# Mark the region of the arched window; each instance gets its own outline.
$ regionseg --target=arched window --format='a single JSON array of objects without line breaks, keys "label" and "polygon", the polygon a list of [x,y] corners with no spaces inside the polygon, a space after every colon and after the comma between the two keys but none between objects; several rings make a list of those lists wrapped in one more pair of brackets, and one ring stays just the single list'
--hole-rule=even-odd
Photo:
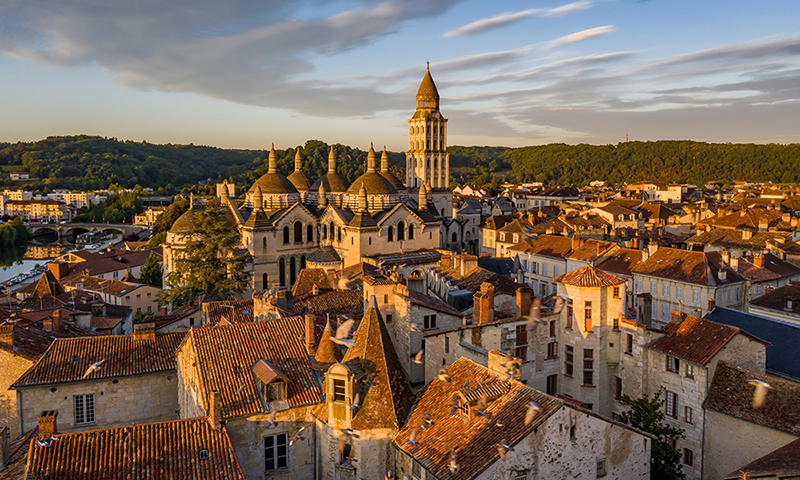
[{"label": "arched window", "polygon": [[265,236],[263,239],[263,250],[266,251],[267,247],[267,240]]},{"label": "arched window", "polygon": [[290,230],[288,226],[285,226],[283,230],[283,243],[285,244],[289,244],[290,242]]},{"label": "arched window", "polygon": [[302,255],[300,258],[300,268],[301,270],[306,268],[306,259],[305,255]]},{"label": "arched window", "polygon": [[312,225],[308,225],[307,228],[306,242],[313,242],[314,233],[313,231],[313,227]]},{"label": "arched window", "polygon": [[414,224],[409,224],[408,227],[408,238],[409,240],[413,240],[414,238]]},{"label": "arched window", "polygon": [[335,233],[334,224],[331,220],[330,225],[330,236],[332,242],[335,238]]},{"label": "arched window", "polygon": [[302,234],[303,226],[301,222],[300,221],[296,221],[294,225],[294,243],[302,243],[303,241]]},{"label": "arched window", "polygon": [[297,269],[296,260],[293,256],[290,259],[290,285],[292,285],[293,286],[296,281]]},{"label": "arched window", "polygon": [[405,240],[405,224],[402,220],[398,223],[397,230],[397,240],[400,241]]},{"label": "arched window", "polygon": [[393,226],[389,226],[388,231],[388,240],[389,242],[394,241],[394,228]]},{"label": "arched window", "polygon": [[341,227],[337,227],[337,238],[338,242],[341,242],[342,240],[342,232]]},{"label": "arched window", "polygon": [[457,233],[455,232],[453,232],[451,237],[452,239],[451,241],[454,243],[458,242],[457,241]]},{"label": "arched window", "polygon": [[327,239],[327,225],[323,225],[323,229],[322,233],[323,239]]},{"label": "arched window", "polygon": [[280,258],[279,261],[279,280],[281,288],[286,286],[286,263],[284,258]]},{"label": "arched window", "polygon": [[269,283],[268,279],[268,275],[267,273],[263,273],[262,276],[262,289],[267,291]]},{"label": "arched window", "polygon": [[435,158],[434,161],[434,168],[437,168],[438,166],[438,159]]}]

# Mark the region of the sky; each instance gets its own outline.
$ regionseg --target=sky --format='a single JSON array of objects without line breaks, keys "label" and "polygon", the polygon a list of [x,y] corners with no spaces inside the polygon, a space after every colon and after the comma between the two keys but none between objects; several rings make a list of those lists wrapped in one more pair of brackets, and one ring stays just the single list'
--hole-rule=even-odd
[{"label": "sky", "polygon": [[226,148],[289,148],[313,139],[367,149],[371,142],[398,152],[407,148],[407,120],[414,113],[416,92],[428,62],[441,96],[441,110],[448,122],[448,144],[518,146],[557,143],[615,144],[626,140],[692,140],[712,142],[800,143],[800,0],[566,0],[502,1],[470,0],[225,0],[0,0],[0,141],[33,141],[52,135],[88,134],[159,143],[211,145]]}]

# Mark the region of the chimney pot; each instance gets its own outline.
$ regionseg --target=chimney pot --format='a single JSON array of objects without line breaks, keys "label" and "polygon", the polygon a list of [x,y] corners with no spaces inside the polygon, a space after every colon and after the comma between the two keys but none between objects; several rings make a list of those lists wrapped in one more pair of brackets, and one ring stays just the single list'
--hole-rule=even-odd
[{"label": "chimney pot", "polygon": [[714,298],[709,298],[708,301],[708,306],[707,310],[710,312],[713,311],[716,305],[716,302]]},{"label": "chimney pot", "polygon": [[58,434],[57,423],[57,419],[58,411],[43,411],[37,419],[38,424],[39,428],[39,436],[48,436]]},{"label": "chimney pot", "polygon": [[671,313],[671,322],[679,324],[683,321],[685,317],[684,313],[678,310],[672,310]]},{"label": "chimney pot", "polygon": [[532,299],[532,288],[525,286],[516,289],[516,317],[521,317],[529,315]]},{"label": "chimney pot", "polygon": [[221,412],[221,396],[219,390],[211,391],[211,396],[209,404],[209,411],[208,418],[211,425],[214,430],[220,430],[222,421]]},{"label": "chimney pot", "polygon": [[764,266],[764,255],[762,254],[757,254],[753,256],[754,262],[753,262],[756,267],[763,268]]}]

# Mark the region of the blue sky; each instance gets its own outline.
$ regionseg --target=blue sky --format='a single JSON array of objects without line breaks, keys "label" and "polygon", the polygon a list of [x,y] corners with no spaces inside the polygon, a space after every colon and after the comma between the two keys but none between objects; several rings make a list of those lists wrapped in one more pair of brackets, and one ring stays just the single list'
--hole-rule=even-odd
[{"label": "blue sky", "polygon": [[0,0],[0,141],[15,141],[82,133],[161,143],[190,143],[240,148],[292,147],[312,138],[366,148],[371,141],[397,151],[406,149],[406,121],[414,111],[414,96],[428,60],[442,97],[442,111],[449,120],[449,144],[521,146],[556,142],[604,144],[630,140],[687,139],[718,142],[800,142],[800,3],[795,0],[578,0],[511,2],[467,0],[382,0],[329,2],[298,0],[171,0],[108,1]]}]

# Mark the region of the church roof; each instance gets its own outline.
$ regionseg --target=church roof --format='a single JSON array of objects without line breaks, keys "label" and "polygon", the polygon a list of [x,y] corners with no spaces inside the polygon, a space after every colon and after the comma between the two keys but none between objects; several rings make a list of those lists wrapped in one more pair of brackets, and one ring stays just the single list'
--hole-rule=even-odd
[{"label": "church roof", "polygon": [[271,226],[272,224],[269,217],[266,212],[262,209],[254,209],[251,213],[244,224],[244,227],[255,228],[263,228]]},{"label": "church roof", "polygon": [[417,93],[417,98],[422,97],[433,98],[439,101],[440,97],[437,88],[430,74],[429,67],[421,83]]},{"label": "church roof", "polygon": [[[170,230],[171,233],[186,233],[194,229],[198,226],[197,221],[197,215],[209,207],[205,205],[193,205],[177,219]],[[233,214],[228,207],[224,209],[225,214],[226,225],[230,227],[237,225]]]},{"label": "church roof", "polygon": [[386,171],[381,170],[380,175],[382,176],[397,190],[405,190],[406,186],[390,171],[386,170]]},{"label": "church roof", "polygon": [[299,171],[293,171],[287,178],[294,186],[298,191],[308,191],[310,188],[310,183],[308,179],[303,172]]},{"label": "church roof", "polygon": [[[259,186],[264,194],[285,194],[298,193],[298,190],[292,182],[286,177],[276,172],[268,172],[260,177],[256,182]],[[255,189],[255,183],[248,193],[253,193]]]},{"label": "church roof", "polygon": [[363,185],[366,189],[368,195],[387,195],[396,194],[397,191],[390,181],[381,174],[377,172],[366,172],[354,181],[347,191],[348,194],[357,195]]},{"label": "church roof", "polygon": [[349,227],[362,228],[374,228],[378,226],[374,218],[366,211],[362,211],[356,213],[353,218],[348,224]]},{"label": "church roof", "polygon": [[313,191],[318,191],[321,183],[327,192],[332,193],[342,193],[347,192],[350,186],[349,182],[339,174],[334,172],[328,172],[317,180],[309,189]]}]

